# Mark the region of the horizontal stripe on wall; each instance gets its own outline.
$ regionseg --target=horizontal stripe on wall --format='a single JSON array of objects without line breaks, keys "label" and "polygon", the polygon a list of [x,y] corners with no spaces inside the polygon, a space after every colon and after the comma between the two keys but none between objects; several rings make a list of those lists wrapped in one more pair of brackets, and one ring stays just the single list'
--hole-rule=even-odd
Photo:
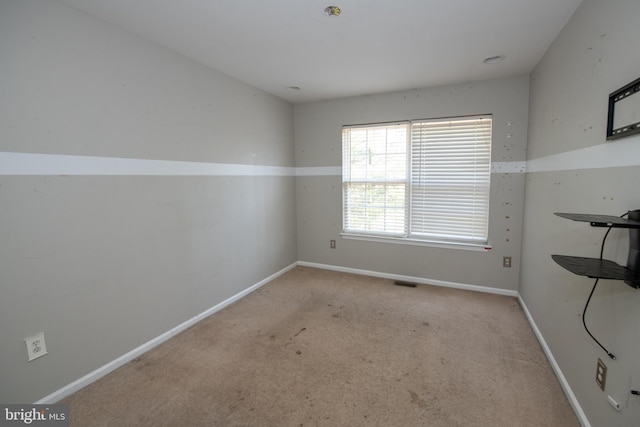
[{"label": "horizontal stripe on wall", "polygon": [[616,141],[608,142],[594,146],[534,159],[528,160],[526,166],[526,172],[543,172],[585,169],[612,168],[619,167],[640,166],[640,138],[630,138],[623,141]]},{"label": "horizontal stripe on wall", "polygon": [[[0,152],[0,175],[46,175],[50,176],[61,175],[69,176],[76,175],[117,175],[180,176],[341,176],[342,170],[341,166],[317,167],[287,167],[215,163],[124,158],[26,153]],[[525,166],[524,162],[497,162],[492,164],[492,173],[523,173]]]},{"label": "horizontal stripe on wall", "polygon": [[[183,176],[340,176],[342,172],[341,166],[313,167],[292,167],[181,161],[124,158],[110,157],[0,152],[0,175],[64,175]],[[526,173],[635,166],[640,166],[640,138],[630,138],[629,140],[610,142],[586,148],[525,161],[501,162],[493,162],[491,172],[496,174],[505,173]]]},{"label": "horizontal stripe on wall", "polygon": [[196,162],[104,157],[62,155],[1,152],[0,157],[0,175],[140,175],[163,176],[295,176],[296,171],[294,167]]},{"label": "horizontal stripe on wall", "polygon": [[333,167],[296,167],[296,176],[342,176],[342,166],[335,166]]},{"label": "horizontal stripe on wall", "polygon": [[526,162],[522,161],[515,162],[492,162],[491,167],[491,173],[524,173],[526,169]]}]

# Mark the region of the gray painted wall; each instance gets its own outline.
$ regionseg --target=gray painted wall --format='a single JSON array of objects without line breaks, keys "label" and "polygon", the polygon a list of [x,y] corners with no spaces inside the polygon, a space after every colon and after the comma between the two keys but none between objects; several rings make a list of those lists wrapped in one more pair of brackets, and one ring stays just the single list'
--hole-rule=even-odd
[{"label": "gray painted wall", "polygon": [[[342,200],[341,177],[338,171],[330,175],[297,177],[298,230],[298,254],[301,261],[457,283],[513,290],[517,289],[520,260],[524,173],[498,172],[525,162],[529,82],[526,76],[466,84],[302,104],[296,104],[294,108],[295,122],[296,166],[301,169],[317,167],[340,167],[342,163],[341,152],[341,129],[342,125],[492,113],[494,120],[493,132],[492,159],[497,170],[491,177],[491,193],[489,239],[493,249],[488,252],[482,252],[341,239],[339,234],[342,230]],[[502,268],[502,256],[513,256],[513,268]],[[336,249],[330,249],[329,242],[332,238],[338,241]]]},{"label": "gray painted wall", "polygon": [[[597,338],[618,357],[611,361],[582,328],[582,311],[593,284],[592,279],[573,275],[556,265],[550,258],[551,254],[598,257],[605,230],[553,216],[553,212],[577,212],[619,215],[629,210],[640,208],[640,195],[637,188],[640,175],[640,136],[609,142],[605,140],[608,94],[640,77],[640,57],[635,53],[640,34],[637,18],[640,14],[640,2],[633,0],[585,0],[556,40],[532,74],[528,146],[528,163],[531,171],[527,175],[520,293],[589,421],[594,426],[640,426],[640,398],[629,395],[630,388],[640,389],[640,293],[621,282],[601,280],[587,314],[587,323]],[[625,265],[628,245],[628,232],[614,229],[609,235],[604,256]],[[608,365],[606,391],[601,391],[595,383],[596,364],[599,357]],[[618,413],[606,402],[609,394],[624,407]]]},{"label": "gray painted wall", "polygon": [[[0,85],[0,152],[60,154],[101,157],[108,166],[110,157],[296,167],[308,176],[229,176],[29,175],[0,176],[0,403],[35,401],[237,293],[297,260],[513,290],[518,289],[584,411],[593,426],[639,426],[640,403],[628,394],[630,387],[640,388],[640,333],[638,329],[640,293],[618,282],[604,281],[598,290],[587,318],[592,330],[619,358],[610,362],[582,329],[580,316],[592,281],[568,273],[550,261],[552,252],[596,257],[603,231],[555,217],[554,210],[616,214],[640,207],[634,181],[640,174],[636,153],[640,137],[605,143],[606,103],[608,93],[638,77],[640,59],[632,53],[640,34],[635,18],[640,14],[640,3],[634,0],[585,1],[529,79],[524,77],[304,104],[293,106],[60,4],[43,0],[0,2],[0,51],[3,74]],[[341,179],[335,168],[341,166],[341,125],[479,113],[494,113],[493,159],[498,169],[492,176],[490,239],[494,249],[488,253],[341,240]],[[27,363],[23,338],[45,331],[49,355]],[[604,256],[625,263],[626,232],[612,231]],[[596,358],[606,361],[610,371],[605,394],[594,385]],[[618,414],[606,402],[609,393],[625,407]],[[532,172],[525,174],[513,170],[526,157]],[[512,269],[501,268],[503,255],[513,256]],[[314,167],[330,167],[328,175],[314,175]],[[338,247],[331,251],[328,240],[337,239]],[[80,157],[70,160],[80,167],[86,162]]]},{"label": "gray painted wall", "polygon": [[[70,167],[87,168],[89,172],[68,176],[0,175],[0,403],[36,401],[297,261],[294,172],[256,177],[248,166],[243,176],[168,176],[92,175],[88,156],[99,156],[108,169],[114,158],[224,163],[289,167],[293,172],[294,161],[292,105],[61,4],[46,0],[0,1],[0,56],[2,60],[0,87],[0,152],[80,155],[68,161]],[[49,355],[27,363],[24,338],[44,331]]]}]

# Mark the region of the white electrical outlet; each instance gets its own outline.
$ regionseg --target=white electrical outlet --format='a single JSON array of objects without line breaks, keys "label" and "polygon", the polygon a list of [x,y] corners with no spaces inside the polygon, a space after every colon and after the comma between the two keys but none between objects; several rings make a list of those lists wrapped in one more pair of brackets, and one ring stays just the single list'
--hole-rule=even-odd
[{"label": "white electrical outlet", "polygon": [[27,348],[28,361],[31,361],[46,354],[47,354],[46,345],[44,336],[44,332],[39,334],[28,338],[25,341]]}]

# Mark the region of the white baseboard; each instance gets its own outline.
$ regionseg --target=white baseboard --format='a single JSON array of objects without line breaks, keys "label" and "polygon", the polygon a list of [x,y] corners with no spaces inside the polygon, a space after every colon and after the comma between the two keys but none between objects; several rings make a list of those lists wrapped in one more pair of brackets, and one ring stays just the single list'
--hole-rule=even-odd
[{"label": "white baseboard", "polygon": [[553,369],[555,374],[559,381],[563,390],[575,412],[580,422],[583,427],[591,427],[591,426],[587,418],[569,384],[562,372],[543,336],[526,305],[520,295],[518,295],[518,299],[521,306],[545,354]]},{"label": "white baseboard", "polygon": [[439,286],[517,297],[522,308],[571,405],[583,427],[591,427],[589,422],[578,401],[549,348],[526,305],[517,291],[451,282],[401,275],[322,264],[300,261],[290,265],[244,290],[212,307],[153,339],[71,383],[35,402],[35,404],[52,404],[57,402],[92,383],[164,342],[209,316],[221,310],[297,266],[303,266],[390,279]]},{"label": "white baseboard", "polygon": [[526,305],[517,291],[451,282],[378,272],[330,265],[298,261],[297,265],[341,272],[357,274],[403,281],[447,287],[510,296],[517,297],[520,304],[554,372],[559,381],[568,400],[580,422],[583,427],[591,427],[587,418],[570,386],[542,335]]},{"label": "white baseboard", "polygon": [[57,402],[103,377],[123,365],[131,361],[190,327],[207,317],[221,310],[297,266],[296,262],[240,292],[201,313],[138,347],[69,384],[37,401],[35,404],[52,404]]},{"label": "white baseboard", "polygon": [[464,284],[439,280],[435,280],[417,277],[393,274],[367,270],[356,269],[345,267],[298,261],[297,265],[335,271],[369,276],[389,279],[430,285],[446,287],[494,294],[517,297],[519,292],[511,290],[474,285]]}]

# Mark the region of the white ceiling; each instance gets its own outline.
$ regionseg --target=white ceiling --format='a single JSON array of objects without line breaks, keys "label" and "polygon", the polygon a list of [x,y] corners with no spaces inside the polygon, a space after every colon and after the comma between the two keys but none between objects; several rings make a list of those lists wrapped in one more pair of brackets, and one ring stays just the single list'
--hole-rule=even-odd
[{"label": "white ceiling", "polygon": [[[67,4],[103,20],[117,25],[204,64],[291,102],[300,102],[453,84],[530,73],[582,0],[205,0],[60,0]],[[507,55],[502,63],[490,65],[484,64],[483,59],[496,55]],[[325,15],[324,10],[329,5],[340,6],[342,13],[339,17]]]}]

